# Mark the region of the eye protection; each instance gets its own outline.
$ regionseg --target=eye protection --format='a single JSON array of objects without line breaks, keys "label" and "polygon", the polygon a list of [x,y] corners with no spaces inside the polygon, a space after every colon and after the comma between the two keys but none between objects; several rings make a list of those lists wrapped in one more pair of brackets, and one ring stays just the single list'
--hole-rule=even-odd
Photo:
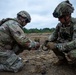
[{"label": "eye protection", "polygon": [[24,22],[29,23],[29,21],[26,17],[22,17]]}]

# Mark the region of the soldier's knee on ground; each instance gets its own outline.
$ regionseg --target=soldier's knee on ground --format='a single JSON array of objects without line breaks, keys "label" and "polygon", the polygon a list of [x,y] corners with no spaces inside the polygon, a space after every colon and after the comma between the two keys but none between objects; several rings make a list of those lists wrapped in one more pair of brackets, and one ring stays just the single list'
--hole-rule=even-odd
[{"label": "soldier's knee on ground", "polygon": [[17,72],[21,71],[24,65],[22,62],[22,61],[19,60],[17,61],[14,63],[12,63],[14,64],[10,66],[6,64],[0,64],[0,71],[8,71],[16,73]]},{"label": "soldier's knee on ground", "polygon": [[76,50],[73,50],[69,52],[67,56],[72,60],[76,60]]},{"label": "soldier's knee on ground", "polygon": [[[10,53],[8,52],[6,52],[8,56],[6,60],[4,62],[3,56],[2,58],[3,60],[1,64],[0,65],[0,71],[7,71],[16,72],[20,71],[23,67],[24,65],[22,59],[23,58],[21,58],[15,54],[15,53],[11,51]],[[4,54],[5,56],[5,53],[1,53]],[[5,57],[6,59],[6,56]]]}]

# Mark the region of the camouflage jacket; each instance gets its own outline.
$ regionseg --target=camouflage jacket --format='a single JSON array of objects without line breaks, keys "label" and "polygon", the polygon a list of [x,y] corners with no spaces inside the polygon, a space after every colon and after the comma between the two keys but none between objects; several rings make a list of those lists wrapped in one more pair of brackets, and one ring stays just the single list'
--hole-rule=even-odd
[{"label": "camouflage jacket", "polygon": [[19,24],[17,20],[9,20],[5,22],[0,26],[0,50],[7,50],[5,49],[10,50],[13,48],[13,47],[15,43],[16,43],[23,47],[26,47],[25,43],[26,44],[27,42],[31,42],[31,40],[27,38],[23,30],[22,29],[21,25]]},{"label": "camouflage jacket", "polygon": [[49,40],[53,42],[55,42],[59,45],[56,47],[59,47],[57,48],[61,50],[65,50],[69,49],[67,50],[75,49],[76,47],[75,43],[76,45],[76,18],[71,18],[71,20],[69,24],[67,25],[69,26],[62,25],[64,24],[58,23],[58,26],[57,24],[56,29],[50,37],[49,35]]}]

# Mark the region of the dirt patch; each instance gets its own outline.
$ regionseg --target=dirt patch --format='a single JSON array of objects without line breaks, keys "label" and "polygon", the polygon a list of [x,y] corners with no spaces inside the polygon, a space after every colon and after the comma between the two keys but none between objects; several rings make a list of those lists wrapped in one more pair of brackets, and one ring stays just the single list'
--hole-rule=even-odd
[{"label": "dirt patch", "polygon": [[[19,55],[23,58],[25,65],[23,69],[21,69],[23,70],[17,73],[5,72],[0,72],[0,75],[76,75],[76,69],[75,65],[66,65],[56,66],[52,64],[58,60],[54,53],[50,50],[46,51],[44,51],[40,49],[39,50],[35,50],[34,52],[34,50],[28,51],[29,50],[25,50]],[[36,38],[40,38],[40,43],[44,43],[42,42],[47,38],[49,34],[44,34],[46,35],[42,34],[31,34],[27,36],[30,37],[33,41],[35,37]]]}]

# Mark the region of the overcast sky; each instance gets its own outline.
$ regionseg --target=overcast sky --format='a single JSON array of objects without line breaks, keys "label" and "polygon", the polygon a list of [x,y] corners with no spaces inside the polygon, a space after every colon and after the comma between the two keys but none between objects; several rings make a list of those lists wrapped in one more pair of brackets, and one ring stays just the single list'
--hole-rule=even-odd
[{"label": "overcast sky", "polygon": [[[22,10],[24,10],[28,12],[31,16],[32,20],[31,19],[31,23],[27,24],[25,27],[29,29],[32,28],[36,28],[40,29],[45,28],[51,28],[56,27],[57,23],[58,23],[58,19],[54,18],[52,15],[53,12],[55,8],[60,2],[65,1],[63,0],[0,0],[0,20],[3,18],[12,17],[10,18],[15,18],[17,13],[18,12]],[[76,9],[76,0],[71,0],[69,1],[73,4],[74,8],[75,9]],[[76,17],[76,13],[75,15],[76,11],[76,10],[73,11],[75,12],[71,15],[74,17]]]}]

